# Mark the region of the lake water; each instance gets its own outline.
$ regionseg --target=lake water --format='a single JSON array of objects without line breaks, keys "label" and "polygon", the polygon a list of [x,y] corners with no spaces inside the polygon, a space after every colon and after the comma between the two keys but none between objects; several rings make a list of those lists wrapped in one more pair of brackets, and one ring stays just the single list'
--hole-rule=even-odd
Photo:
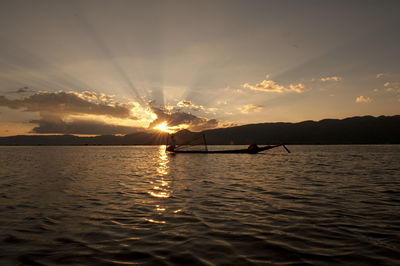
[{"label": "lake water", "polygon": [[163,146],[136,147],[132,146],[70,147],[0,147],[0,265],[121,265],[132,264],[155,265],[360,265],[400,265],[400,145],[355,146],[290,146],[292,153],[288,154],[282,147],[258,155],[242,154],[188,154],[166,155]]}]

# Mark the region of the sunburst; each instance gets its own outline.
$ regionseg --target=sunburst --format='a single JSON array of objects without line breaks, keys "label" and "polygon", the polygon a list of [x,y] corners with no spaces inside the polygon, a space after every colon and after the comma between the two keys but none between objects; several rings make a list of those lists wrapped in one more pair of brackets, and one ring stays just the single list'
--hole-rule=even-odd
[{"label": "sunburst", "polygon": [[153,128],[153,129],[158,130],[162,132],[167,132],[165,133],[173,134],[178,131],[182,129],[184,129],[188,128],[188,125],[186,124],[181,124],[177,126],[168,126],[167,122],[165,121],[161,123],[154,127]]}]

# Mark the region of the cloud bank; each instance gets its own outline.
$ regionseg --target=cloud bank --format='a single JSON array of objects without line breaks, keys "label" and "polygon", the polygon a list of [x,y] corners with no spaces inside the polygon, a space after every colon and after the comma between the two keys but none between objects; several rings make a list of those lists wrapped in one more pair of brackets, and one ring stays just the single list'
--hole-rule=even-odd
[{"label": "cloud bank", "polygon": [[245,88],[252,90],[270,92],[282,93],[285,92],[294,92],[301,93],[303,92],[307,89],[301,84],[300,83],[296,85],[290,84],[288,88],[282,85],[277,84],[275,81],[271,80],[263,80],[262,82],[254,85],[247,83],[242,84],[242,87]]},{"label": "cloud bank", "polygon": [[[89,91],[80,92],[70,91],[60,91],[56,92],[40,91],[19,99],[11,99],[4,96],[0,96],[0,106],[38,114],[40,118],[28,122],[38,125],[32,129],[31,133],[62,134],[100,135],[109,134],[127,134],[152,128],[160,123],[167,122],[169,126],[176,126],[179,128],[187,128],[193,131],[200,131],[218,127],[220,123],[215,119],[211,119],[205,118],[183,111],[185,109],[200,111],[207,113],[209,110],[188,100],[179,101],[175,106],[168,106],[164,108],[152,107],[150,102],[148,106],[143,106],[136,102],[122,103],[115,100],[113,96],[103,94]],[[18,93],[25,93],[31,91],[26,88],[22,88]],[[214,111],[217,109],[210,109]]]},{"label": "cloud bank", "polygon": [[143,128],[137,127],[109,124],[100,121],[80,119],[75,120],[68,122],[61,119],[50,119],[46,118],[48,119],[33,120],[29,122],[38,124],[38,126],[33,128],[32,131],[34,133],[71,134],[90,135],[107,135],[124,134],[128,134],[140,131],[143,131]]},{"label": "cloud bank", "polygon": [[13,109],[22,109],[27,112],[39,112],[42,114],[56,114],[60,115],[71,114],[81,114],[102,115],[120,118],[127,118],[136,120],[137,118],[131,114],[131,110],[134,105],[130,104],[124,104],[112,102],[112,97],[101,94],[98,95],[94,92],[85,92],[81,93],[73,92],[62,92],[64,91],[54,92],[41,91],[21,99],[11,100],[4,97],[5,96],[0,96],[0,106],[4,106]]},{"label": "cloud bank", "polygon": [[219,122],[215,119],[209,119],[197,116],[183,111],[169,112],[167,109],[163,108],[152,107],[152,111],[157,115],[157,119],[152,122],[149,126],[150,129],[166,121],[168,125],[172,127],[182,125],[186,125],[189,130],[194,131],[200,131],[215,128],[219,126]]},{"label": "cloud bank", "polygon": [[[28,122],[38,125],[32,129],[32,133],[83,134],[97,135],[110,134],[125,134],[135,132],[141,129],[140,124],[147,121],[147,124],[156,118],[152,112],[142,107],[137,103],[120,103],[115,101],[113,97],[105,94],[87,91],[80,93],[72,91],[60,91],[56,92],[40,91],[32,94],[21,99],[9,99],[4,96],[0,96],[0,106],[21,110],[25,112],[33,112],[38,113],[40,118]],[[25,89],[20,92],[27,92]]]}]

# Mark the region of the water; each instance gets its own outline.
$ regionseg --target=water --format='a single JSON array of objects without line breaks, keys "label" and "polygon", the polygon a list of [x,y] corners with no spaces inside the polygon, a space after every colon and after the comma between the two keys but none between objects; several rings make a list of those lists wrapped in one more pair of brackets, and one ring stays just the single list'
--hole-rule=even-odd
[{"label": "water", "polygon": [[123,265],[127,264],[160,265],[305,265],[309,264],[318,265],[400,265],[400,146],[291,146],[292,154],[287,154],[282,147],[258,155],[240,154],[189,154],[167,155],[162,147],[0,147],[0,265]]}]

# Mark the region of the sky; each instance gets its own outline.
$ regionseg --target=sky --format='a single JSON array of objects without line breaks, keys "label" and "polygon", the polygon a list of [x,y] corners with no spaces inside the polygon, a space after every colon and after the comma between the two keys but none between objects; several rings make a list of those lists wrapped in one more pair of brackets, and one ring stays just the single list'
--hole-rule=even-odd
[{"label": "sky", "polygon": [[400,115],[400,1],[340,1],[285,0],[215,1],[151,1],[115,0],[111,1],[1,0],[0,5],[0,136],[23,134],[70,134],[85,135],[126,134],[162,126],[174,130],[186,128],[193,131],[252,123],[275,122],[295,122],[368,115]]}]

